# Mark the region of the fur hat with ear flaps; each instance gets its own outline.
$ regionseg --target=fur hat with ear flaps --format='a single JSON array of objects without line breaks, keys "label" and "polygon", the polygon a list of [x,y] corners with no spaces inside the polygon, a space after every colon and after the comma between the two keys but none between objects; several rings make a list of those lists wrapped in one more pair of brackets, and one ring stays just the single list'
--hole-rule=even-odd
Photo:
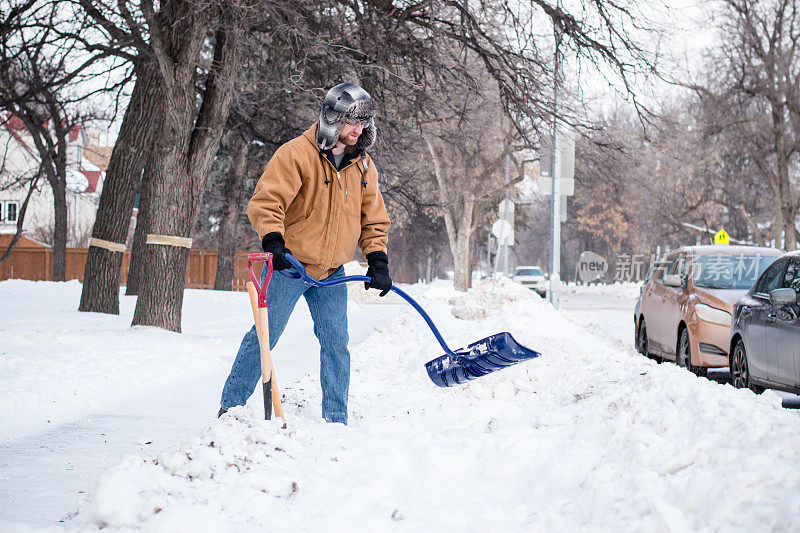
[{"label": "fur hat with ear flaps", "polygon": [[376,139],[376,128],[374,122],[374,116],[376,112],[376,103],[365,90],[357,85],[349,83],[342,83],[330,89],[326,95],[321,109],[316,137],[316,142],[321,150],[327,150],[333,148],[337,142],[343,126],[346,119],[367,122],[355,146],[357,150],[365,151],[372,147]]}]

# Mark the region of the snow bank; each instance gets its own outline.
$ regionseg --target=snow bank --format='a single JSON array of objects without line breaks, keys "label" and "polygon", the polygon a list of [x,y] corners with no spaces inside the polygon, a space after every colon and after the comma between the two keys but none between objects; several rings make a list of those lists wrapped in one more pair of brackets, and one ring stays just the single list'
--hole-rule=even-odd
[{"label": "snow bank", "polygon": [[519,342],[542,352],[542,357],[455,388],[438,389],[427,379],[423,363],[442,353],[422,320],[410,308],[352,348],[351,423],[348,427],[320,422],[317,377],[310,375],[283,388],[288,426],[262,420],[258,398],[215,421],[191,443],[157,457],[129,457],[102,477],[90,510],[64,526],[68,530],[225,530],[426,531],[442,529],[476,531],[591,531],[784,530],[800,516],[799,413],[781,409],[779,397],[769,391],[761,396],[698,378],[671,364],[658,365],[596,332],[589,332],[528,291],[486,282],[464,295],[442,285],[410,287],[454,348],[494,333],[509,330]]}]

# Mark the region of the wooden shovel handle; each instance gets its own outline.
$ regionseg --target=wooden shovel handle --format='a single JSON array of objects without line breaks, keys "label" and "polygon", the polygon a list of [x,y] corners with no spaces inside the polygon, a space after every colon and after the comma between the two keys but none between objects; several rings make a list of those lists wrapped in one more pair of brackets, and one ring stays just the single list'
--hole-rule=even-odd
[{"label": "wooden shovel handle", "polygon": [[271,381],[271,392],[273,408],[276,416],[280,417],[286,423],[277,382],[271,357],[270,348],[267,308],[258,306],[259,295],[253,283],[249,282],[246,284],[256,327],[256,330],[259,342],[262,374],[262,383],[267,383]]}]

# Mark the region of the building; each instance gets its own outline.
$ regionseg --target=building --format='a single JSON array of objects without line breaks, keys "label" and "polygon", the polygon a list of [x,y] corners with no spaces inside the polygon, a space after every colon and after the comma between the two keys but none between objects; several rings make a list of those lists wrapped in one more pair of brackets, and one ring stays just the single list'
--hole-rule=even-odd
[{"label": "building", "polygon": [[[105,172],[112,148],[97,146],[97,135],[85,136],[79,125],[69,132],[67,154],[67,247],[86,247],[93,227]],[[20,209],[28,191],[27,182],[39,169],[40,159],[32,138],[22,120],[8,112],[0,112],[0,234],[15,233]],[[54,224],[54,206],[52,190],[43,176],[31,198],[23,225],[24,234],[38,241],[51,243]]]}]

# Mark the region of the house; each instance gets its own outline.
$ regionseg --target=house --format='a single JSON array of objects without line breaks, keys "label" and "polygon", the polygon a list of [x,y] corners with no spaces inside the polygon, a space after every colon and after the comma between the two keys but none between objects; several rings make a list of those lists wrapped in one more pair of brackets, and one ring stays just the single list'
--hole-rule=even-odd
[{"label": "house", "polygon": [[[85,136],[80,126],[76,126],[69,132],[67,152],[67,247],[86,246],[91,235],[111,147],[102,147],[90,143],[98,138],[94,134],[89,143],[85,143]],[[36,174],[41,161],[32,138],[21,119],[8,112],[0,112],[0,234],[15,234],[20,209],[26,196],[28,179]],[[51,243],[54,224],[54,208],[52,189],[42,176],[31,198],[23,225],[24,234],[39,241]]]}]

